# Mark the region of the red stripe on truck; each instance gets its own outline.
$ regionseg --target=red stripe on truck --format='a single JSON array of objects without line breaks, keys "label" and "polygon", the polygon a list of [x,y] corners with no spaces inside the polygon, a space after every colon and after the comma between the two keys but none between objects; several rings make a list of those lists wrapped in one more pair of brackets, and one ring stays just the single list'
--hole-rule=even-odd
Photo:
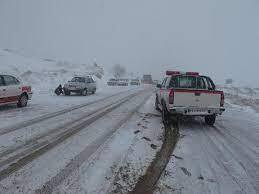
[{"label": "red stripe on truck", "polygon": [[223,91],[218,91],[204,90],[195,90],[181,89],[172,89],[176,92],[191,93],[199,93],[214,94],[219,94],[223,95]]}]

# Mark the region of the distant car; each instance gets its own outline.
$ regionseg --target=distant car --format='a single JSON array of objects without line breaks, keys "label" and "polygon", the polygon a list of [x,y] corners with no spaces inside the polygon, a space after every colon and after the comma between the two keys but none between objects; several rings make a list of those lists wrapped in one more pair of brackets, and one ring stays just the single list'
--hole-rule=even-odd
[{"label": "distant car", "polygon": [[142,83],[145,84],[153,84],[152,75],[148,74],[147,75],[143,75]]},{"label": "distant car", "polygon": [[71,93],[74,93],[79,94],[85,96],[89,93],[90,93],[94,94],[96,91],[96,83],[91,76],[82,76],[84,77],[77,76],[79,77],[74,77],[72,80],[65,84],[63,88],[64,90],[64,94],[67,95],[71,95]]},{"label": "distant car", "polygon": [[129,84],[129,79],[119,79],[117,85],[120,86],[128,86]]},{"label": "distant car", "polygon": [[140,85],[140,80],[138,79],[132,79],[130,83],[130,85],[135,85],[136,86]]},{"label": "distant car", "polygon": [[118,79],[114,79],[113,78],[109,79],[109,81],[107,83],[108,86],[116,86],[118,83]]},{"label": "distant car", "polygon": [[16,77],[9,75],[0,75],[0,105],[15,104],[17,104],[18,107],[23,107],[27,106],[28,100],[30,100],[32,97],[32,93],[31,86],[26,85],[21,83]]}]

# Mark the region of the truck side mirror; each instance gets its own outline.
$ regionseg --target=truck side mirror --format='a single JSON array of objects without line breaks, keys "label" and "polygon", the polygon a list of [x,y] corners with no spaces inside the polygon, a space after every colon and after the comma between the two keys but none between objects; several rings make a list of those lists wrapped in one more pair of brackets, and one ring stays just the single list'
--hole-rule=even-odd
[{"label": "truck side mirror", "polygon": [[161,88],[163,86],[161,84],[157,84],[157,88]]}]

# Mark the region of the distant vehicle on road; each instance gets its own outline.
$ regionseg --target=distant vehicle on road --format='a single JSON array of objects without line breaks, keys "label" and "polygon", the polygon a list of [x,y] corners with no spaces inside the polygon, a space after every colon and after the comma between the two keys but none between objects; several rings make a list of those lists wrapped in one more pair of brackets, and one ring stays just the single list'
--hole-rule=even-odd
[{"label": "distant vehicle on road", "polygon": [[132,85],[139,86],[140,84],[140,80],[138,79],[133,79],[130,81],[130,85]]},{"label": "distant vehicle on road", "polygon": [[118,79],[112,78],[110,79],[109,80],[107,83],[108,86],[116,86],[118,83]]},{"label": "distant vehicle on road", "polygon": [[77,76],[79,77],[74,77],[72,80],[65,84],[63,88],[64,90],[64,94],[67,95],[71,95],[71,93],[74,93],[79,94],[85,96],[89,93],[90,93],[94,94],[96,91],[96,87],[97,89],[96,83],[91,76]]},{"label": "distant vehicle on road", "polygon": [[9,75],[0,75],[0,105],[15,104],[17,104],[18,107],[23,107],[27,106],[28,100],[30,100],[32,97],[32,93],[31,86],[26,85],[20,82],[16,77]]},{"label": "distant vehicle on road", "polygon": [[153,84],[156,85],[159,83],[159,80],[153,80]]},{"label": "distant vehicle on road", "polygon": [[215,85],[210,78],[206,76],[202,76],[195,72],[187,72],[185,73],[177,71],[167,71],[166,74],[167,75],[164,79],[162,83],[157,85],[158,89],[156,92],[156,98],[155,105],[156,109],[161,110],[163,122],[166,124],[169,122],[171,116],[183,115],[194,116],[201,116],[205,117],[205,122],[209,125],[214,125],[216,118],[216,116],[221,114],[225,111],[224,104],[224,95],[223,91],[217,91]]},{"label": "distant vehicle on road", "polygon": [[118,79],[118,81],[117,85],[120,86],[128,86],[129,84],[129,79]]},{"label": "distant vehicle on road", "polygon": [[145,84],[153,84],[152,75],[148,75],[150,74],[146,75],[143,75],[142,83]]}]

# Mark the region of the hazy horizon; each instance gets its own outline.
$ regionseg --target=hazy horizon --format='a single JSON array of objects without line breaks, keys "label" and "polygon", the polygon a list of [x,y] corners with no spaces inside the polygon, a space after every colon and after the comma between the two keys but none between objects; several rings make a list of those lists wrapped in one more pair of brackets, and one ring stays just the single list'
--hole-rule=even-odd
[{"label": "hazy horizon", "polygon": [[217,81],[222,83],[225,78],[233,78],[238,84],[258,86],[259,80],[257,73],[259,69],[259,1],[255,0],[244,1],[240,0],[180,0],[144,0],[140,1],[134,0],[129,1],[113,0],[108,1],[102,0],[91,1],[83,0],[72,1],[66,0],[28,0],[24,1],[14,0],[0,0],[0,48],[7,48],[17,50],[28,55],[44,58],[51,58],[70,61],[74,63],[91,63],[95,60],[109,68],[114,64],[118,63],[126,66],[129,72],[152,73],[156,79],[160,78],[166,69],[173,69],[191,71],[198,71],[209,75]]}]

